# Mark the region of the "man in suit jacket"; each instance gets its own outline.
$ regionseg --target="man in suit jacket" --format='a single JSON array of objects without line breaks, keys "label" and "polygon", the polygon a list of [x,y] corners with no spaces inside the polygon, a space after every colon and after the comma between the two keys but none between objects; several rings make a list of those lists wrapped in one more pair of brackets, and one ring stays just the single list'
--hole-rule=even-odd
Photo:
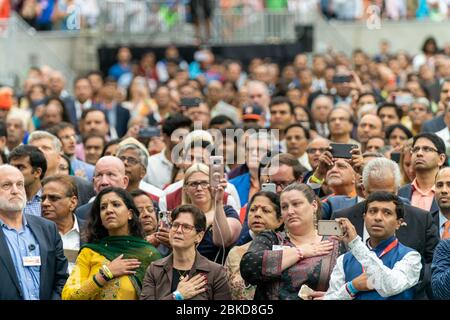
[{"label": "man in suit jacket", "polygon": [[438,228],[438,235],[441,240],[450,239],[450,167],[445,167],[440,170],[436,176],[435,189],[435,198],[439,208],[439,210],[435,211],[432,215],[434,222]]},{"label": "man in suit jacket", "polygon": [[39,217],[23,214],[22,211],[26,202],[26,196],[24,186],[24,177],[18,169],[9,165],[1,165],[0,170],[0,269],[0,300],[41,300],[60,299],[62,290],[67,278],[67,260],[64,255],[61,237],[59,235],[55,223]]},{"label": "man in suit jacket", "polygon": [[[396,236],[402,244],[418,251],[421,255],[425,264],[424,269],[424,273],[421,284],[417,287],[416,298],[425,298],[425,294],[424,290],[428,290],[428,296],[431,296],[431,291],[429,286],[431,274],[430,273],[430,265],[432,261],[433,253],[434,249],[439,241],[437,230],[430,213],[410,205],[405,202],[404,209],[404,225],[397,231]],[[401,179],[401,175],[398,165],[394,162],[385,158],[375,158],[367,163],[363,171],[363,182],[366,198],[370,194],[376,191],[386,191],[397,195]],[[365,240],[369,237],[364,224],[363,216],[366,202],[364,201],[349,208],[335,212],[332,217],[332,219],[344,217],[349,219],[355,227],[358,234]]]},{"label": "man in suit jacket", "polygon": [[434,212],[439,210],[435,198],[435,178],[441,166],[445,165],[446,159],[445,144],[435,133],[422,133],[414,137],[411,149],[412,153],[411,160],[416,173],[416,177],[411,183],[406,185],[399,189],[398,195],[410,200],[412,205],[427,211]]},{"label": "man in suit jacket", "polygon": [[[93,180],[95,193],[98,194],[102,190],[108,187],[117,187],[125,189],[127,188],[129,179],[126,175],[124,163],[118,158],[113,156],[106,156],[101,158],[100,158],[95,167],[94,176]],[[75,212],[77,218],[84,220],[88,220],[90,211],[92,207],[93,201],[90,201],[84,205],[77,208]]]},{"label": "man in suit jacket", "polygon": [[447,127],[447,126],[444,121],[444,116],[442,115],[439,116],[425,122],[422,126],[422,132],[432,132],[434,133],[439,131]]}]

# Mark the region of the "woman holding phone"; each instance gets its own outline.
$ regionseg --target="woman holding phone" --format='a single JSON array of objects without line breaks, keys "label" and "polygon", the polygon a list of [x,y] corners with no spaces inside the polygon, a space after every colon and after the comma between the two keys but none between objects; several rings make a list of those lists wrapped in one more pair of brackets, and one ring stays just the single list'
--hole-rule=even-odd
[{"label": "woman holding phone", "polygon": [[[273,192],[259,191],[251,199],[249,203],[248,218],[248,222],[250,234],[253,238],[264,230],[279,230],[283,223],[281,214],[279,196]],[[247,251],[250,246],[251,241],[241,246],[236,246],[231,249],[228,255],[225,265],[232,296],[232,300],[253,300],[256,287],[245,282],[240,273],[240,262],[243,256]]]},{"label": "woman holding phone", "polygon": [[310,187],[304,184],[294,183],[285,188],[280,195],[281,210],[286,232],[264,231],[258,234],[241,260],[240,269],[243,279],[249,283],[257,286],[255,294],[255,300],[299,300],[299,291],[304,284],[315,291],[309,298],[320,297],[327,290],[330,276],[339,254],[339,243],[326,237],[319,236],[316,229],[316,223],[320,215],[320,201]]},{"label": "woman holding phone", "polygon": [[210,187],[210,171],[207,165],[200,163],[196,163],[186,170],[183,184],[182,195],[182,204],[193,204],[202,211],[206,218],[206,229],[205,234],[202,240],[199,244],[198,251],[207,258],[223,265],[228,250],[237,240],[241,231],[241,225],[238,214],[230,205],[224,205],[227,195],[223,194],[227,184],[225,179],[221,178],[217,188]]},{"label": "woman holding phone", "polygon": [[159,260],[161,256],[154,246],[145,241],[138,215],[138,211],[130,194],[124,189],[113,187],[108,187],[100,192],[95,199],[90,214],[90,219],[86,228],[85,240],[88,243],[82,246],[72,273],[67,281],[62,293],[62,300],[137,300],[141,292],[143,278],[146,270],[152,261]]}]

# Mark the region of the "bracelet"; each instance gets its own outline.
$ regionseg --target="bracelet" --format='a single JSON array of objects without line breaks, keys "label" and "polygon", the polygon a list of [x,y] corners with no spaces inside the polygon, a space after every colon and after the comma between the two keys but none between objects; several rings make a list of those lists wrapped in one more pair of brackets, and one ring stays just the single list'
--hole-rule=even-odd
[{"label": "bracelet", "polygon": [[175,300],[184,300],[184,298],[181,293],[177,290],[173,292],[173,296]]},{"label": "bracelet", "polygon": [[304,256],[303,252],[300,248],[296,248],[296,251],[298,256],[298,260],[300,260],[304,258]]},{"label": "bracelet", "polygon": [[105,274],[103,269],[101,268],[100,267],[99,272],[100,274],[105,281],[109,281],[110,280],[108,276]]},{"label": "bracelet", "polygon": [[114,276],[110,270],[105,264],[104,266],[103,264],[102,269],[104,273],[108,279],[108,280],[112,280],[114,277]]},{"label": "bracelet", "polygon": [[352,282],[353,281],[350,281],[346,283],[346,289],[349,294],[353,297],[356,296],[356,295],[359,291],[355,288]]},{"label": "bracelet", "polygon": [[96,285],[100,288],[103,288],[103,284],[102,286],[97,280],[95,275],[93,275],[93,280]]},{"label": "bracelet", "polygon": [[324,180],[325,179],[321,179],[317,178],[314,174],[310,177],[310,181],[314,183],[321,184],[323,184]]}]

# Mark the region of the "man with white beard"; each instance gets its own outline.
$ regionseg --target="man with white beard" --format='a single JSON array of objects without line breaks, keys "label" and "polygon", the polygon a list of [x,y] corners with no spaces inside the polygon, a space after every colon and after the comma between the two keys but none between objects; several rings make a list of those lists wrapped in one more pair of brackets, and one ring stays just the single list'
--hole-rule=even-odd
[{"label": "man with white beard", "polygon": [[4,267],[0,273],[0,300],[41,300],[60,299],[62,289],[67,279],[66,271],[68,264],[63,251],[62,241],[54,222],[35,216],[24,214],[22,212],[26,204],[26,197],[24,176],[18,169],[10,165],[0,165],[0,260]]}]

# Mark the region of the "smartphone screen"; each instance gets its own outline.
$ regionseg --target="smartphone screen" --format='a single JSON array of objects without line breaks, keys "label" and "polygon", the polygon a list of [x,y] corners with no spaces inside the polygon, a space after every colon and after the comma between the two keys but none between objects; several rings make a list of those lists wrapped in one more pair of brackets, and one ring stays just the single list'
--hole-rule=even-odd
[{"label": "smartphone screen", "polygon": [[350,144],[331,143],[330,145],[331,149],[332,156],[335,158],[339,158],[350,159],[352,158],[351,150],[358,147],[356,146],[358,145]]},{"label": "smartphone screen", "polygon": [[346,83],[351,82],[352,78],[350,75],[334,75],[332,81],[334,83]]},{"label": "smartphone screen", "polygon": [[271,192],[276,193],[276,184],[274,183],[263,183],[261,187],[261,191]]},{"label": "smartphone screen", "polygon": [[220,185],[220,181],[224,176],[224,163],[223,156],[211,156],[210,161],[210,184],[211,188],[216,188]]}]

